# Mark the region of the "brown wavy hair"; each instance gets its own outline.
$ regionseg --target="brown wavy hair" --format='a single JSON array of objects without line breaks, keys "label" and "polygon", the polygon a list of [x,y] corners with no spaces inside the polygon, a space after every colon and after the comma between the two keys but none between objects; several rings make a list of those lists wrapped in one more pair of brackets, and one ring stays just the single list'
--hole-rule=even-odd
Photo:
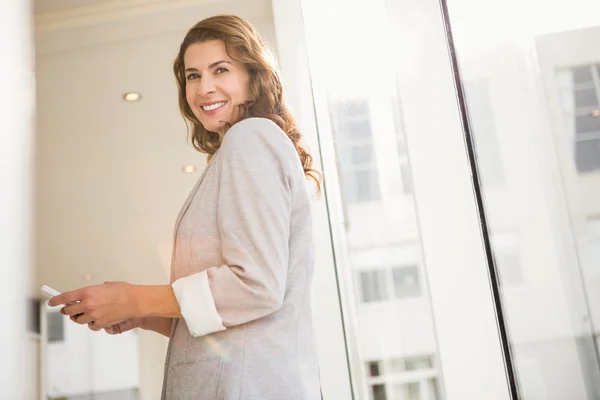
[{"label": "brown wavy hair", "polygon": [[232,121],[226,123],[225,130],[229,129],[235,123],[249,117],[260,117],[269,119],[279,126],[291,140],[299,156],[306,177],[314,181],[316,185],[316,192],[320,194],[322,174],[312,166],[313,158],[301,143],[302,136],[293,117],[284,102],[282,86],[279,71],[273,60],[271,53],[253,26],[242,18],[231,15],[221,15],[204,19],[192,27],[185,36],[173,66],[178,88],[180,111],[188,126],[188,131],[194,147],[200,152],[208,154],[209,160],[220,147],[222,139],[219,133],[206,130],[193,113],[186,100],[186,84],[184,55],[190,44],[213,40],[220,40],[224,42],[227,54],[234,60],[245,65],[250,77],[250,100],[236,107]]}]

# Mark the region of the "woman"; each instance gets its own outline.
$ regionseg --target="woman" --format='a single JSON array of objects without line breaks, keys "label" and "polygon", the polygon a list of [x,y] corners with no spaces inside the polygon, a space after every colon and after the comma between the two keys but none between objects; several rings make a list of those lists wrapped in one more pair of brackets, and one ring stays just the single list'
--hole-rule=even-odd
[{"label": "woman", "polygon": [[320,399],[317,355],[311,318],[310,285],[314,267],[314,246],[309,198],[304,177],[310,177],[320,189],[319,173],[312,168],[312,158],[300,144],[301,136],[284,102],[279,74],[257,32],[249,23],[235,16],[217,16],[200,21],[186,35],[173,66],[178,85],[180,110],[189,124],[194,147],[208,155],[209,163],[184,205],[176,222],[170,285],[142,286],[119,282],[109,282],[64,293],[50,300],[50,305],[65,305],[61,311],[75,322],[88,325],[93,330],[117,334],[137,327],[158,332],[170,338],[166,362],[162,399]]}]

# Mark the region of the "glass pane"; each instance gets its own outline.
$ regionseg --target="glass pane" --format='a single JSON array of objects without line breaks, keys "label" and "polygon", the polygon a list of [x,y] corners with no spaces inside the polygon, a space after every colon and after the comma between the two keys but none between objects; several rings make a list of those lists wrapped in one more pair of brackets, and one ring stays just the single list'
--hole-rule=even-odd
[{"label": "glass pane", "polygon": [[47,339],[49,343],[58,342],[64,341],[64,326],[66,317],[62,314],[58,312],[51,312],[46,314],[47,320],[48,328],[48,337]]},{"label": "glass pane", "polygon": [[374,302],[386,300],[389,298],[387,291],[387,275],[385,270],[373,270],[360,273],[360,282],[362,290],[362,302]]},{"label": "glass pane", "polygon": [[[587,223],[591,216],[600,215],[600,138],[600,113],[597,109],[600,86],[597,64],[600,54],[597,39],[600,35],[600,4],[592,0],[556,1],[540,12],[539,3],[532,0],[520,2],[499,2],[492,0],[447,0],[462,84],[466,89],[466,99],[475,146],[476,161],[483,190],[483,205],[500,287],[500,293],[520,399],[529,400],[600,399],[600,369],[596,339],[600,328],[600,281],[593,273],[595,246],[590,236]],[[499,187],[487,171],[494,166],[504,171],[505,184]],[[497,152],[490,151],[481,144],[490,134],[490,122],[495,133]],[[485,97],[472,90],[473,82],[480,82],[487,89]],[[487,103],[492,120],[481,113],[482,102]],[[510,30],[505,26],[508,19],[512,22]]]},{"label": "glass pane", "polygon": [[396,267],[392,270],[393,276],[395,298],[402,298],[419,297],[421,294],[421,290],[417,266],[409,266],[407,267]]},{"label": "glass pane", "polygon": [[576,133],[578,134],[592,132],[600,132],[600,118],[590,113],[582,115],[578,115],[575,117],[576,129]]},{"label": "glass pane", "polygon": [[597,96],[595,87],[592,89],[588,89],[575,91],[575,108],[583,108],[597,106],[598,102]]},{"label": "glass pane", "polygon": [[373,149],[371,145],[364,146],[352,146],[352,164],[358,165],[366,163],[370,163],[373,159]]},{"label": "glass pane", "polygon": [[575,148],[575,158],[577,171],[580,173],[584,173],[594,171],[600,171],[600,131],[597,139],[581,140],[576,141]]},{"label": "glass pane", "polygon": [[393,400],[422,400],[420,393],[420,383],[416,382],[412,382],[405,384],[397,384],[393,385]]},{"label": "glass pane", "polygon": [[433,368],[433,361],[431,357],[419,357],[417,358],[410,358],[405,360],[405,367],[407,371],[412,371],[416,370],[429,369]]},{"label": "glass pane", "polygon": [[374,377],[376,377],[380,375],[380,369],[379,362],[375,362],[377,361],[373,362],[369,362],[368,364],[368,368],[369,376]]},{"label": "glass pane", "polygon": [[430,400],[434,400],[441,399],[440,394],[438,383],[436,378],[432,378],[428,379],[428,388],[429,396]]},{"label": "glass pane", "polygon": [[479,80],[472,82],[465,82],[465,90],[467,95],[472,101],[472,106],[469,111],[470,117],[470,122],[474,130],[478,131],[478,135],[474,138],[476,150],[479,155],[479,169],[483,184],[487,186],[496,186],[504,183],[504,170],[497,138],[496,125],[492,108],[491,101],[489,83],[483,80]]},{"label": "glass pane", "polygon": [[[331,133],[333,156],[325,154],[333,159],[341,183],[340,200],[344,217],[344,242],[335,243],[340,260],[339,268],[352,277],[348,294],[356,305],[353,311],[350,337],[356,337],[356,346],[351,352],[356,355],[356,362],[351,366],[359,400],[364,397],[381,398],[420,398],[419,383],[403,385],[398,383],[411,381],[412,368],[421,368],[419,357],[437,357],[436,337],[425,273],[427,266],[423,259],[415,199],[411,195],[414,189],[405,127],[406,115],[398,88],[399,72],[395,64],[401,52],[397,49],[400,42],[409,45],[414,42],[410,36],[391,37],[389,31],[397,28],[394,16],[387,14],[388,6],[396,7],[401,3],[384,0],[355,0],[351,1],[328,1],[319,9],[323,12],[336,8],[335,29],[327,28],[320,36],[316,47],[326,49],[325,53],[315,50],[319,57],[314,70],[315,82],[319,81],[327,118],[319,121],[319,131]],[[426,369],[428,376],[440,377],[436,364],[432,362]],[[436,118],[437,111],[432,109],[429,117]],[[343,5],[344,12],[340,15],[339,7]],[[337,207],[336,199],[329,207]]]},{"label": "glass pane", "polygon": [[377,384],[372,386],[372,399],[375,400],[387,400],[387,398],[385,389],[385,385],[379,384]]},{"label": "glass pane", "polygon": [[592,70],[589,66],[585,66],[583,67],[579,67],[573,68],[573,82],[576,83],[582,83],[593,82],[592,75]]}]

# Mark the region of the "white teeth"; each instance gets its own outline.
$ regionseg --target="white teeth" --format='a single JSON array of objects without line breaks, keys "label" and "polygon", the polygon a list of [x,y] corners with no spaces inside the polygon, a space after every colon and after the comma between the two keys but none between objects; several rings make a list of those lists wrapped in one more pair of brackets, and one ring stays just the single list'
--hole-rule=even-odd
[{"label": "white teeth", "polygon": [[227,103],[225,101],[223,102],[216,103],[208,106],[202,106],[203,110],[208,111],[214,110],[221,107]]}]

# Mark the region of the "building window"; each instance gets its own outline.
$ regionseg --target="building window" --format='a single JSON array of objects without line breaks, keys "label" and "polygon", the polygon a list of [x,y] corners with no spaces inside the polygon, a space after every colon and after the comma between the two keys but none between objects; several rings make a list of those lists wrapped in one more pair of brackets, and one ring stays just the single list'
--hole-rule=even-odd
[{"label": "building window", "polygon": [[360,277],[362,293],[362,302],[377,302],[386,300],[389,298],[387,290],[387,271],[383,270],[372,270],[370,271],[365,271],[360,273]]},{"label": "building window", "polygon": [[41,301],[38,299],[28,299],[27,320],[27,328],[28,332],[35,334],[40,334],[41,330],[40,323],[40,307]]},{"label": "building window", "polygon": [[389,268],[382,268],[364,271],[359,272],[360,287],[362,292],[361,298],[363,303],[389,301],[395,299],[405,299],[409,298],[420,297],[422,293],[418,269],[418,265],[410,265],[406,266],[396,266]]},{"label": "building window", "polygon": [[385,400],[387,399],[385,389],[385,385],[379,384],[374,384],[376,385],[372,385],[373,399],[374,400]]},{"label": "building window", "polygon": [[59,312],[48,312],[47,315],[48,342],[51,343],[64,341],[64,319],[63,315]]},{"label": "building window", "polygon": [[407,266],[403,267],[394,267],[392,270],[395,297],[399,299],[421,296],[421,289],[419,279],[418,269],[417,266]]},{"label": "building window", "polygon": [[[367,382],[369,386],[372,400],[442,400],[442,398],[438,383],[438,375],[435,364],[434,357],[428,355],[426,356],[412,357],[370,361],[367,363],[369,374],[367,377]],[[372,374],[375,365],[378,374]]]},{"label": "building window", "polygon": [[368,371],[370,377],[376,377],[380,375],[379,366],[379,362],[377,361],[373,361],[368,363]]},{"label": "building window", "polygon": [[336,151],[338,158],[338,166],[341,176],[341,184],[345,199],[349,203],[357,203],[381,200],[381,193],[371,125],[368,103],[365,99],[337,103],[332,108],[332,117]]},{"label": "building window", "polygon": [[569,122],[567,126],[573,135],[574,145],[574,157],[577,170],[579,174],[600,170],[600,64],[594,64],[571,68],[560,72],[558,77],[562,82],[562,94],[566,117]]}]

